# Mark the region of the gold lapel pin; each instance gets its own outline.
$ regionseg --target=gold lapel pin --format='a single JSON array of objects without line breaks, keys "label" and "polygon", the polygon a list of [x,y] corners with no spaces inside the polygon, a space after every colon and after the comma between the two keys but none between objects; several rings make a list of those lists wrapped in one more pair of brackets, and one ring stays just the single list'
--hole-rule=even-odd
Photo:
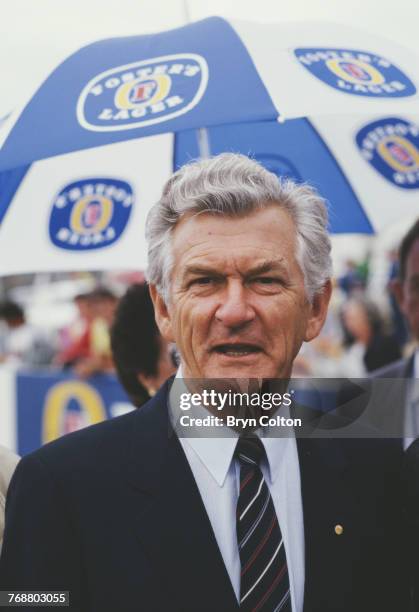
[{"label": "gold lapel pin", "polygon": [[338,524],[336,526],[335,524],[334,530],[336,535],[342,535],[344,530],[342,525]]}]

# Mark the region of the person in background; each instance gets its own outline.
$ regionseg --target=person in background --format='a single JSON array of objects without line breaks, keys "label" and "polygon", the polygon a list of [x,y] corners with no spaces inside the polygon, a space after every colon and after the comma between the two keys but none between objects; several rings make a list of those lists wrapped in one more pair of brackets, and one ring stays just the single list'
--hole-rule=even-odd
[{"label": "person in background", "polygon": [[74,303],[77,309],[77,317],[67,326],[60,331],[60,349],[54,360],[54,364],[61,366],[65,368],[74,366],[80,360],[89,356],[89,331],[91,322],[93,318],[93,312],[90,292],[77,294],[74,298]]},{"label": "person in background", "polygon": [[173,346],[169,345],[162,337],[156,324],[153,304],[150,297],[148,285],[144,284],[134,284],[128,288],[118,305],[111,331],[111,347],[116,371],[119,379],[134,405],[138,407],[153,396],[167,378],[174,374],[176,370],[176,365]]},{"label": "person in background", "polygon": [[13,365],[38,366],[50,365],[55,351],[53,344],[44,331],[27,322],[24,310],[20,305],[12,301],[6,301],[0,305],[0,318],[6,323],[6,330],[2,338],[0,356],[0,362],[8,363]]},{"label": "person in background", "polygon": [[361,377],[374,370],[384,366],[400,358],[402,353],[396,339],[385,331],[382,317],[377,306],[372,302],[362,297],[355,297],[345,303],[342,310],[342,317],[344,328],[348,335],[349,347],[341,359],[340,366],[342,370],[342,375]]},{"label": "person in background", "polygon": [[404,432],[404,446],[406,450],[415,438],[419,437],[419,217],[403,238],[399,250],[399,273],[398,278],[393,280],[392,288],[400,309],[406,320],[409,330],[413,349],[411,355],[393,363],[373,373],[375,378],[381,378],[394,379],[394,387],[398,389],[397,405],[398,409],[394,410],[395,422],[394,427]]},{"label": "person in background", "polygon": [[85,378],[96,373],[105,372],[112,372],[114,369],[110,343],[110,331],[118,301],[117,296],[109,289],[105,287],[98,287],[89,294],[89,300],[91,317],[84,333],[80,339],[80,345],[86,348],[75,361],[71,364],[75,373],[79,376]]},{"label": "person in background", "polygon": [[411,356],[403,363],[397,365],[406,365],[406,373],[413,374],[417,379],[419,376],[419,217],[402,240],[399,251],[399,273],[397,278],[392,281],[392,289],[398,303],[400,309],[406,320],[410,335],[413,350]]},{"label": "person in background", "polygon": [[346,260],[346,268],[345,272],[338,280],[338,284],[348,297],[357,292],[365,290],[365,285],[367,273],[367,267],[361,265],[350,259]]},{"label": "person in background", "polygon": [[408,340],[408,329],[407,324],[393,290],[394,285],[397,284],[400,276],[400,269],[399,254],[397,249],[392,249],[389,254],[390,265],[388,275],[387,290],[389,298],[390,312],[394,334],[400,346],[404,347]]},{"label": "person in background", "polygon": [[19,457],[4,447],[0,445],[0,553],[1,551],[3,536],[4,524],[5,502],[9,483],[17,464],[19,460]]}]

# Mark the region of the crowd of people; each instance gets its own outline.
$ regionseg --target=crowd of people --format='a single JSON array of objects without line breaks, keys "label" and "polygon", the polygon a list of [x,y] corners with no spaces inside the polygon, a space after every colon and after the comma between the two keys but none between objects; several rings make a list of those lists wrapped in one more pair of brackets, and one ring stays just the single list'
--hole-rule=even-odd
[{"label": "crowd of people", "polygon": [[[176,360],[176,346],[164,346],[154,319],[154,311],[146,283],[135,283],[127,287],[125,294],[121,296],[107,286],[99,285],[91,291],[77,294],[73,299],[76,315],[70,323],[54,332],[28,323],[22,306],[12,300],[0,303],[0,362],[31,367],[51,367],[72,370],[76,375],[84,378],[100,372],[115,372],[136,406],[148,399]],[[399,359],[411,351],[412,346],[395,294],[394,265],[389,266],[389,281],[386,295],[387,307],[383,312],[381,299],[379,304],[370,297],[368,289],[368,266],[362,261],[357,264],[351,259],[343,276],[335,278],[333,296],[324,328],[316,340],[303,346],[294,364],[294,374],[298,376],[331,377],[362,377]],[[142,372],[141,379],[130,374],[133,367]],[[162,376],[156,374],[161,369]]]},{"label": "crowd of people", "polygon": [[[70,323],[54,333],[27,322],[23,308],[15,302],[7,301],[0,304],[0,320],[3,324],[0,330],[0,363],[31,367],[50,367],[71,370],[78,376],[84,378],[102,372],[117,372],[136,406],[148,399],[170,374],[176,361],[176,348],[168,345],[161,339],[154,317],[154,312],[147,285],[143,283],[134,283],[128,287],[122,298],[105,286],[99,286],[91,291],[77,294],[73,299],[77,314]],[[130,378],[133,370],[135,374],[134,379]]]}]

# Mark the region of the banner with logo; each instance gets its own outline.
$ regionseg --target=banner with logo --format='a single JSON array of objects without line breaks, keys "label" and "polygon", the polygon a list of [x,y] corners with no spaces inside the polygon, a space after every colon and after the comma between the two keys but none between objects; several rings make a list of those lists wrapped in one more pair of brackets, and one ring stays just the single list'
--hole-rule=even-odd
[{"label": "banner with logo", "polygon": [[16,191],[12,204],[4,218],[0,228],[0,274],[12,274],[24,272],[49,270],[144,269],[146,265],[145,221],[149,208],[160,198],[162,186],[172,173],[173,135],[167,134],[146,139],[132,140],[112,145],[51,158],[32,165]]},{"label": "banner with logo", "polygon": [[43,82],[22,111],[8,120],[1,134],[0,171],[21,166],[46,157],[141,137],[217,125],[327,114],[362,113],[395,113],[403,107],[405,113],[418,111],[419,64],[414,53],[376,35],[343,25],[323,23],[264,24],[228,21],[218,17],[212,17],[169,31],[148,35],[102,40],[79,49],[58,66]]},{"label": "banner with logo", "polygon": [[[404,218],[413,218],[419,211],[418,199],[419,181],[419,114],[409,115],[363,117],[359,115],[355,115],[336,118],[330,117],[318,117],[310,121],[336,162],[344,171],[346,177],[362,206],[364,213],[377,233]],[[332,201],[332,216],[338,206],[338,199]]]},{"label": "banner with logo", "polygon": [[277,113],[247,51],[231,25],[221,18],[213,17],[173,30],[150,35],[126,37],[102,40],[83,47],[60,64],[41,85],[18,117],[0,152],[0,170],[20,166],[50,156],[135,138],[253,118],[276,119]]},{"label": "banner with logo", "polygon": [[[331,232],[376,232],[414,209],[419,167],[416,130],[419,110],[419,61],[414,53],[382,38],[351,27],[323,23],[267,24],[230,22],[220,18],[211,18],[159,34],[98,41],[74,52],[45,79],[21,113],[10,117],[0,129],[0,210],[0,274],[60,270],[144,269],[146,265],[145,221],[148,210],[157,201],[173,167],[200,156],[223,151],[241,151],[257,158],[281,175],[288,174],[314,184],[331,204]],[[243,147],[226,138],[217,144],[214,130],[238,128],[247,134],[253,125],[266,124],[274,134],[283,120],[300,122],[285,130],[261,148],[256,130]],[[187,144],[199,134],[200,139],[193,147]]]},{"label": "banner with logo", "polygon": [[122,414],[134,408],[115,377],[108,375],[99,375],[85,380],[72,378],[70,375],[45,373],[38,371],[26,372],[15,372],[15,405],[9,416],[15,420],[16,449],[19,454],[24,455],[61,436],[79,429]]},{"label": "banner with logo", "polygon": [[284,119],[304,116],[333,115],[368,113],[418,112],[419,66],[416,55],[413,51],[371,32],[340,24],[301,21],[297,23],[275,24],[253,24],[242,22],[233,22],[234,27],[248,50],[276,108]]}]

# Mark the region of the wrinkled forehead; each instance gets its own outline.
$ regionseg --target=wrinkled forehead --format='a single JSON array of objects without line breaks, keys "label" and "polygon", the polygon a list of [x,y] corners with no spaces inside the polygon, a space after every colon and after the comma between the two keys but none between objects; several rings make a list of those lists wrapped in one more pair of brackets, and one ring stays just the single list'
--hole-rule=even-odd
[{"label": "wrinkled forehead", "polygon": [[261,208],[242,214],[229,214],[224,212],[202,211],[184,213],[175,226],[171,236],[179,246],[185,239],[194,243],[205,242],[210,238],[217,239],[234,238],[244,236],[251,240],[256,238],[260,235],[266,235],[271,240],[277,239],[280,244],[286,235],[289,240],[294,240],[296,232],[295,226],[290,214],[276,203],[270,203]]},{"label": "wrinkled forehead", "polygon": [[289,269],[295,262],[296,233],[293,221],[287,212],[277,207],[271,206],[247,215],[231,216],[214,213],[190,214],[182,218],[173,232],[172,252],[175,266],[211,265],[219,267],[225,265],[236,265],[243,268],[262,266],[268,262]]}]

